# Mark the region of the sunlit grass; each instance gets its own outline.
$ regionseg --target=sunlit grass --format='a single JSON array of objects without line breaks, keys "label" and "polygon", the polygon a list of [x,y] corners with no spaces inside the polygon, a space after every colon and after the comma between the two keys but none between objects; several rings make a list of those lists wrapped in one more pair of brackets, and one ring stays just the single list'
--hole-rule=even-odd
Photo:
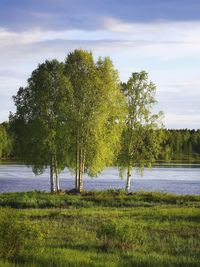
[{"label": "sunlit grass", "polygon": [[107,190],[105,191],[93,191],[85,192],[80,195],[60,193],[61,194],[53,194],[45,192],[35,191],[31,192],[11,193],[0,194],[0,206],[9,206],[15,208],[39,208],[66,207],[64,208],[73,207],[92,207],[96,206],[111,207],[135,207],[139,206],[144,207],[151,207],[157,205],[162,205],[169,204],[181,206],[200,206],[200,196],[196,195],[178,195],[166,193],[153,192],[153,193],[142,192],[132,193],[128,195],[122,190]]},{"label": "sunlit grass", "polygon": [[[27,243],[26,236],[22,236],[28,245],[19,250],[18,254],[8,260],[1,257],[0,266],[10,267],[39,266],[111,266],[165,267],[172,266],[195,267],[200,266],[200,200],[199,196],[180,196],[157,193],[139,193],[131,195],[127,195],[122,192],[87,192],[82,195],[54,195],[46,193],[34,192],[30,193],[0,194],[0,202],[4,207],[0,208],[0,218],[7,213],[17,218],[20,224],[25,225],[30,236],[33,230],[27,225],[32,225],[34,231],[38,231],[38,236],[43,239],[34,243]],[[15,230],[14,224],[9,227],[10,231]],[[17,232],[18,237],[21,241],[21,232]],[[47,203],[47,207],[43,206],[44,202]],[[11,205],[13,208],[6,207]]]}]

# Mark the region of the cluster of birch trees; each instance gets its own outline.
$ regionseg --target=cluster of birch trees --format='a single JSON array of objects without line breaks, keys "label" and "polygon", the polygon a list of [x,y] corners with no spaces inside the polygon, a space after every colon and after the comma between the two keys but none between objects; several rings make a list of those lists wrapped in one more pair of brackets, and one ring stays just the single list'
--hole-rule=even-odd
[{"label": "cluster of birch trees", "polygon": [[27,165],[32,167],[35,174],[41,173],[50,166],[51,192],[59,191],[59,172],[67,167],[75,173],[75,190],[80,193],[83,189],[83,174],[87,173],[91,177],[97,176],[105,167],[114,165],[119,167],[121,174],[125,169],[127,173],[127,181],[126,190],[130,191],[130,180],[132,167],[138,167],[142,169],[146,165],[151,166],[158,156],[162,139],[162,131],[158,130],[161,126],[161,114],[152,114],[152,108],[156,102],[155,97],[156,87],[148,78],[148,74],[144,71],[137,73],[133,73],[127,83],[121,83],[117,72],[110,58],[100,58],[95,62],[92,53],[79,49],[68,54],[64,63],[55,60],[47,61],[38,65],[37,69],[33,71],[25,87],[21,87],[13,98],[16,108],[16,112],[10,115],[10,123],[14,136],[15,152],[18,158]]}]

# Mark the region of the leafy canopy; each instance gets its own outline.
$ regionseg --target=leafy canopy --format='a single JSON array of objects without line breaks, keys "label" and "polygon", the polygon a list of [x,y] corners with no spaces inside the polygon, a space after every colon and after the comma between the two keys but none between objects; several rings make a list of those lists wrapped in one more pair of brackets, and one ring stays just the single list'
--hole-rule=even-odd
[{"label": "leafy canopy", "polygon": [[50,163],[52,153],[56,153],[59,168],[64,168],[68,146],[68,142],[70,138],[70,132],[67,126],[69,118],[70,105],[72,97],[71,96],[71,85],[70,83],[64,74],[64,65],[56,60],[51,60],[39,65],[37,69],[33,71],[32,76],[28,79],[28,83],[25,88],[21,87],[14,99],[16,109],[16,113],[11,115],[10,119],[15,133],[16,143],[16,152],[19,158],[28,165],[32,165],[35,173],[41,173]]},{"label": "leafy canopy", "polygon": [[160,145],[162,138],[162,131],[158,129],[162,126],[161,117],[162,119],[162,113],[154,114],[152,111],[153,106],[156,104],[155,96],[156,90],[155,84],[148,80],[148,74],[144,71],[140,71],[142,72],[132,74],[127,83],[121,84],[122,90],[126,98],[127,107],[128,111],[128,115],[126,119],[125,127],[122,135],[121,150],[118,157],[118,164],[122,172],[126,169],[130,169],[134,166],[140,168],[141,172],[145,165],[151,166],[158,156],[160,149]]},{"label": "leafy canopy", "polygon": [[106,166],[111,165],[119,144],[122,127],[121,122],[124,115],[125,105],[124,97],[120,91],[118,74],[109,58],[99,58],[95,64],[92,53],[78,49],[68,55],[65,65],[65,72],[72,85],[73,95],[74,98],[73,105],[71,112],[73,119],[73,123],[72,127],[73,131],[73,142],[71,154],[72,158],[72,167],[76,165],[75,159],[75,155],[79,149],[83,155],[84,167],[85,171],[91,176],[95,176]]}]

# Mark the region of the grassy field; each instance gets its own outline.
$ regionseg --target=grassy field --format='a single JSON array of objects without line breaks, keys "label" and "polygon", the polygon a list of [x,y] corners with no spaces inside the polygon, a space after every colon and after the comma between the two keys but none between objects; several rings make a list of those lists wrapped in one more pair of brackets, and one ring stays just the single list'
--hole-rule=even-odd
[{"label": "grassy field", "polygon": [[31,267],[36,266],[83,266],[87,267],[98,266],[115,266],[162,267],[166,266],[195,267],[200,266],[200,196],[175,195],[158,193],[146,193],[140,192],[128,195],[121,191],[86,192],[81,195],[65,194],[58,195],[34,191],[30,193],[12,193],[0,195],[0,266],[10,267],[15,266]]}]

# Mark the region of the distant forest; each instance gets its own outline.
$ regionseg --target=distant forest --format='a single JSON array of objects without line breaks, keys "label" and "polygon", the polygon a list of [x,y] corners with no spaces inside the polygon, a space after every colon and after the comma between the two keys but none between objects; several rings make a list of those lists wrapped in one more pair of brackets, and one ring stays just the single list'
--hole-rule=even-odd
[{"label": "distant forest", "polygon": [[200,160],[200,130],[178,129],[180,130],[172,129],[167,129],[169,130],[164,130],[164,141],[162,145],[163,149],[163,153],[160,157],[161,160],[178,160],[182,161],[184,160],[189,161],[196,160]]},{"label": "distant forest", "polygon": [[[178,129],[180,130],[172,129],[164,129],[163,132],[164,136],[161,153],[158,160],[165,161],[191,161],[200,160],[200,130]],[[16,160],[15,145],[15,141],[13,137],[12,131],[10,130],[9,123],[5,122],[0,124],[0,159],[11,159]]]}]

